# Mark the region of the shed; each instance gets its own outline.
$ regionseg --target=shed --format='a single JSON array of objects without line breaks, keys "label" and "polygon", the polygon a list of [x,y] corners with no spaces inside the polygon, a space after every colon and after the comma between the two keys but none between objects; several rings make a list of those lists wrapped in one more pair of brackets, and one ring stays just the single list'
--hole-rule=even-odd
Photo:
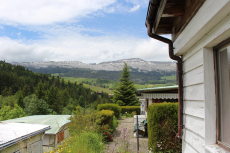
[{"label": "shed", "polygon": [[168,86],[160,87],[150,88],[138,89],[137,88],[136,93],[139,99],[141,106],[141,115],[146,115],[146,119],[147,117],[147,112],[148,106],[152,103],[170,102],[178,102],[178,85],[173,85],[175,86]]},{"label": "shed", "polygon": [[0,152],[3,153],[21,153],[32,152],[41,153],[43,152],[42,145],[43,139],[44,132],[50,129],[50,126],[46,125],[30,124],[18,123],[0,122]]},{"label": "shed", "polygon": [[43,145],[43,149],[45,152],[53,150],[54,147],[58,146],[61,141],[67,139],[69,136],[69,123],[72,122],[68,119],[72,116],[70,115],[33,115],[35,116],[30,116],[19,118],[9,120],[3,121],[5,122],[18,123],[35,124],[44,125],[49,125],[51,129],[46,131],[44,136]]},{"label": "shed", "polygon": [[[173,59],[178,61],[178,74],[179,82],[178,86],[180,95],[179,98],[179,115],[178,138],[182,139],[182,153],[193,153],[197,152],[204,153],[230,152],[230,123],[229,119],[230,115],[230,55],[230,0],[150,0],[149,3],[145,24],[147,27],[148,35],[153,38],[168,44],[169,46],[169,56]],[[159,34],[171,34],[171,40],[159,36]]]}]

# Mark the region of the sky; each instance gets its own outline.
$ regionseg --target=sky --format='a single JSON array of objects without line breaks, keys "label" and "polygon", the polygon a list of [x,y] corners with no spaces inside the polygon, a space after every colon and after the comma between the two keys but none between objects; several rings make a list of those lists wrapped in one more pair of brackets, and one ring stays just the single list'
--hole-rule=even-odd
[{"label": "sky", "polygon": [[[80,61],[86,63],[97,63],[116,60],[134,58],[140,58],[149,61],[171,61],[168,55],[168,49],[166,44],[152,39],[148,37],[145,22],[149,0],[40,0],[36,1],[28,0],[2,0],[0,3],[0,60],[4,60],[7,62],[27,62],[50,61]],[[170,38],[170,34],[164,37]]]}]

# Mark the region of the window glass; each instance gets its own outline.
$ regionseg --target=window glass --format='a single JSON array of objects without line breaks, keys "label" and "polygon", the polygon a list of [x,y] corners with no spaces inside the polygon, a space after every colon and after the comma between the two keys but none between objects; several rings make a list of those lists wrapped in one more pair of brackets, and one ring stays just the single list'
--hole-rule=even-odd
[{"label": "window glass", "polygon": [[229,47],[225,47],[217,52],[218,72],[218,80],[219,100],[219,141],[224,144],[224,145],[229,147],[230,145],[230,49]]}]

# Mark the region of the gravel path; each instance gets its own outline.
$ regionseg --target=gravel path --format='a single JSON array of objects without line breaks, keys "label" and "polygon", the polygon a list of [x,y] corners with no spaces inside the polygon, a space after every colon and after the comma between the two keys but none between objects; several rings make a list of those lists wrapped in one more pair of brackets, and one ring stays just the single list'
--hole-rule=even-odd
[{"label": "gravel path", "polygon": [[[137,140],[133,133],[134,127],[134,119],[132,118],[125,118],[117,121],[121,122],[120,123],[116,129],[113,135],[113,137],[114,141],[107,144],[106,145],[105,153],[120,153],[124,152],[125,149],[129,151],[126,152],[132,153],[136,153],[137,151]],[[148,138],[139,138],[139,147],[140,153],[147,153],[148,142]],[[123,143],[128,142],[128,147]],[[125,142],[124,139],[124,134],[125,136]]]}]

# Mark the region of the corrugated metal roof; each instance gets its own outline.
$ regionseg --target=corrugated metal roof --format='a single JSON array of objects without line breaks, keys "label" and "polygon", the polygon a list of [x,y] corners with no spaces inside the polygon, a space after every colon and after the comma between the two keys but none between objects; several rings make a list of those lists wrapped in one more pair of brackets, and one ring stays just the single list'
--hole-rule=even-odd
[{"label": "corrugated metal roof", "polygon": [[69,118],[70,118],[71,115],[33,115],[35,116],[30,116],[14,119],[3,121],[4,122],[8,122],[21,123],[38,124],[44,125],[48,125],[52,128],[44,133],[48,134],[54,134],[58,133],[59,129],[66,124],[70,122]]},{"label": "corrugated metal roof", "polygon": [[167,86],[161,87],[149,88],[139,89],[135,90],[138,92],[142,92],[149,91],[147,92],[152,91],[154,91],[152,92],[157,91],[162,91],[173,90],[178,89],[178,85],[173,85],[175,86]]},{"label": "corrugated metal roof", "polygon": [[11,146],[25,140],[50,129],[50,126],[46,125],[30,124],[20,123],[16,123],[0,122],[0,151],[3,149]]}]

